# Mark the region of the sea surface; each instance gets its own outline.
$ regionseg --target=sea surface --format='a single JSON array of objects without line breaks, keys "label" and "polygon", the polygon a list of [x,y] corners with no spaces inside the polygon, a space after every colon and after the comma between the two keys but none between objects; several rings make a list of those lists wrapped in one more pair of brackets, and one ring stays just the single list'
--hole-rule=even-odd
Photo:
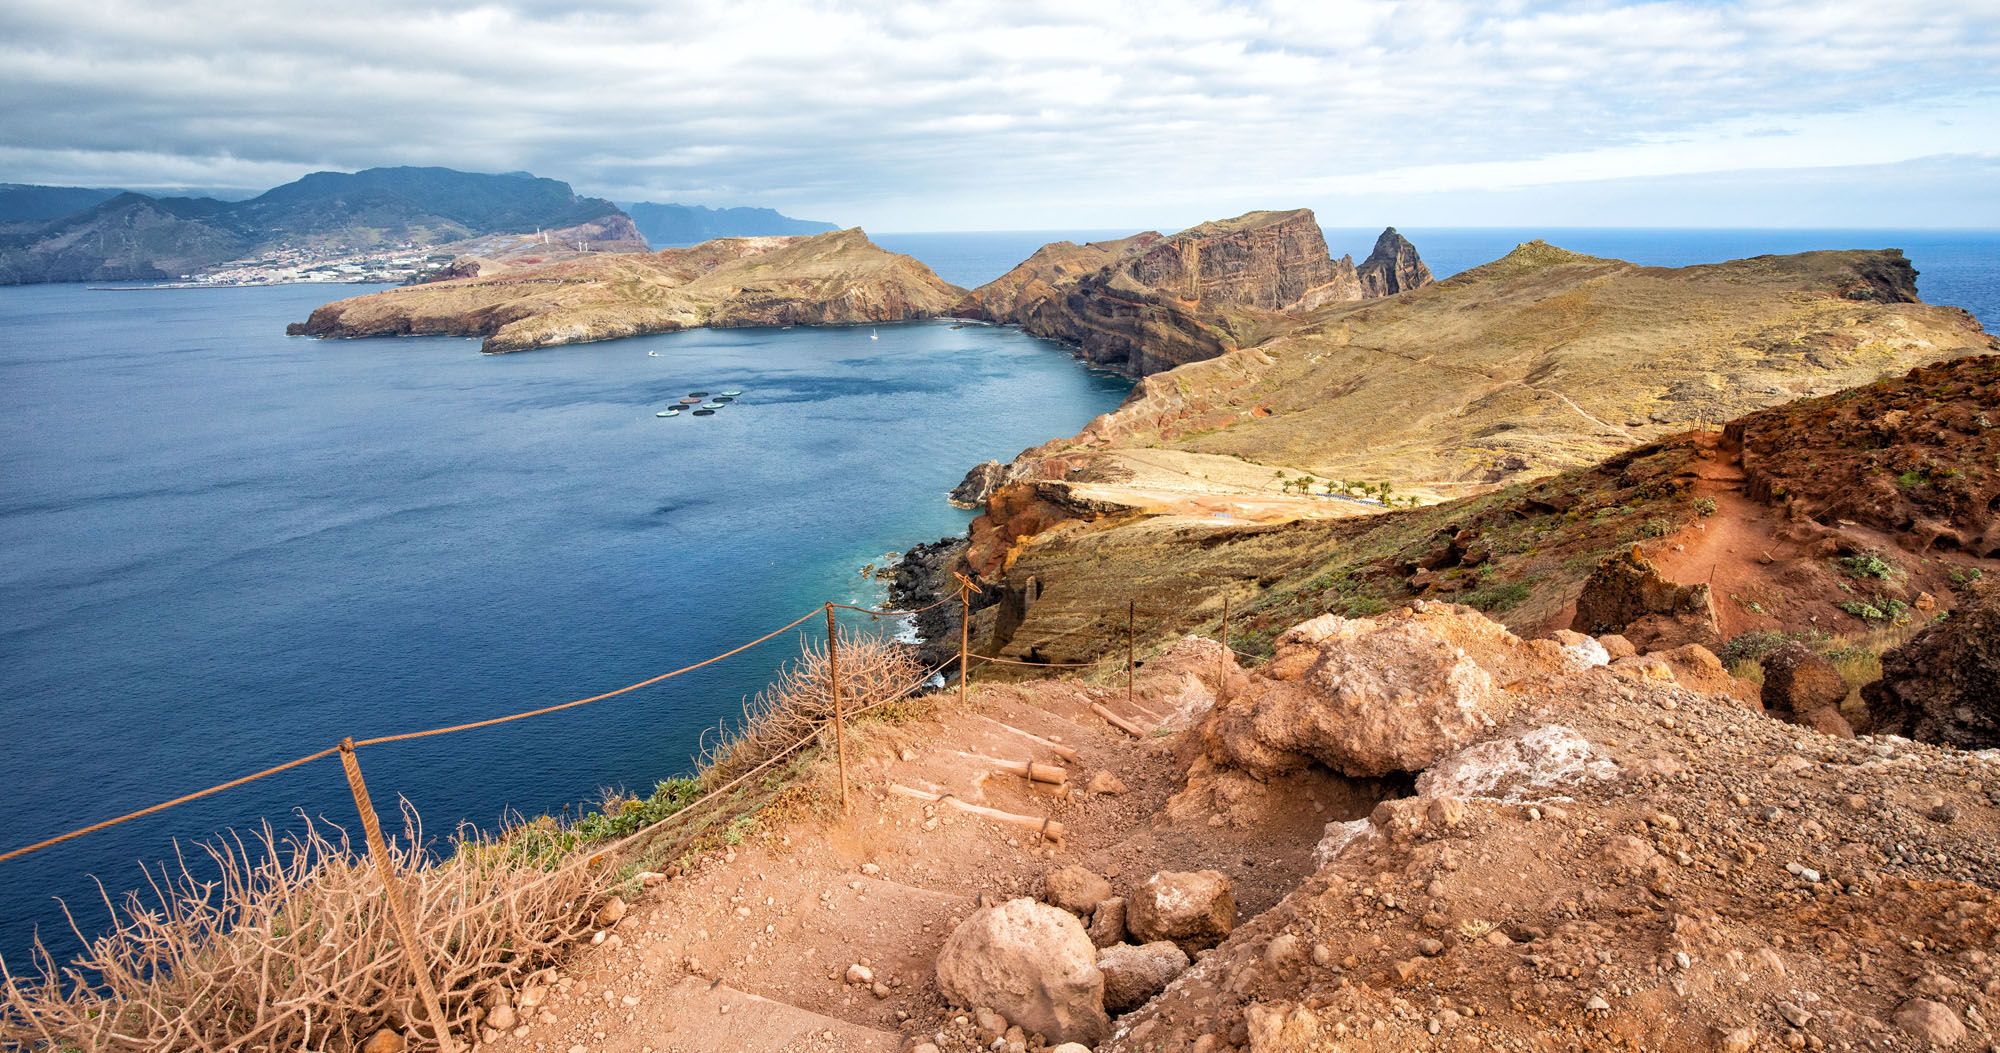
[{"label": "sea surface", "polygon": [[[283,327],[351,286],[112,292],[67,285],[0,289],[0,817],[0,851],[310,752],[338,740],[467,721],[593,694],[705,657],[790,621],[825,600],[876,602],[882,590],[857,572],[889,551],[961,530],[968,516],[942,500],[969,465],[1073,432],[1123,398],[1128,382],[1084,370],[1065,350],[1009,330],[927,323],[863,328],[695,332],[486,358],[473,341],[441,338],[323,342],[283,337]],[[429,831],[591,803],[606,786],[639,790],[686,769],[704,731],[736,711],[797,646],[792,634],[731,661],[604,703],[492,729],[365,750],[362,764],[385,811],[400,794],[422,809]],[[327,760],[0,866],[0,955],[18,963],[36,926],[62,948],[61,895],[89,929],[100,916],[92,873],[114,892],[139,884],[138,860],[166,858],[174,841],[305,811],[349,823],[352,811],[336,762]],[[2000,234],[1989,232],[1405,229],[1440,278],[1489,260],[1536,236],[1577,251],[1669,266],[1815,248],[1902,246],[1919,269],[1922,294],[2000,325]],[[999,276],[1048,240],[1103,240],[1130,230],[877,235],[878,244],[925,259],[947,280],[970,287]],[[694,390],[745,392],[715,417],[658,419],[653,412]],[[1332,252],[1365,256],[1380,228],[1328,230]]]},{"label": "sea surface", "polygon": [[[61,285],[0,288],[0,842],[2,851],[355,738],[481,719],[601,692],[725,651],[828,601],[877,603],[883,589],[858,571],[891,551],[962,530],[969,517],[944,499],[968,467],[1074,431],[1124,397],[1130,381],[1084,370],[1065,349],[1008,329],[934,322],[862,328],[701,331],[501,356],[481,356],[476,341],[442,338],[323,341],[284,337],[284,325],[351,287],[110,291]],[[373,795],[386,813],[402,794],[420,808],[430,832],[593,802],[604,786],[643,790],[687,768],[703,731],[734,713],[799,646],[796,632],[718,665],[611,701],[491,729],[361,751]],[[303,810],[351,824],[353,807],[334,758],[0,865],[0,954],[18,964],[35,925],[53,937],[63,924],[53,894],[96,917],[93,873],[115,891],[139,882],[136,860],[165,858],[172,842]],[[681,395],[741,389],[742,397],[711,417],[655,418]]]}]

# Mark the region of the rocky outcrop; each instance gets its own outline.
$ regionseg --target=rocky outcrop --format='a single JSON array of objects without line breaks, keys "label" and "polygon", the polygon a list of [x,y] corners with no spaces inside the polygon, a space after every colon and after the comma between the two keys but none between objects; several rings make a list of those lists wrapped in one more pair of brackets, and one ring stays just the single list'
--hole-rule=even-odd
[{"label": "rocky outcrop", "polygon": [[1220,702],[1199,728],[1205,759],[1218,766],[1265,777],[1318,763],[1354,778],[1420,771],[1485,734],[1516,710],[1521,702],[1489,668],[1550,668],[1566,664],[1560,645],[1545,640],[1531,646],[1468,607],[1421,603],[1374,618],[1356,620],[1327,614],[1296,626],[1277,639],[1275,655],[1245,689]]},{"label": "rocky outcrop", "polygon": [[1705,583],[1683,584],[1667,580],[1636,545],[1603,561],[1585,583],[1576,603],[1576,612],[1571,629],[1590,634],[1615,633],[1624,636],[1643,651],[1667,648],[1689,643],[1713,644],[1720,636],[1711,590]]},{"label": "rocky outcrop", "polygon": [[314,311],[306,322],[288,327],[289,334],[327,337],[402,335],[484,336],[483,352],[498,353],[702,327],[861,324],[940,316],[963,294],[913,258],[880,250],[857,228],[812,237],[723,239],[691,248],[649,253],[594,254],[558,263],[512,270],[499,277],[446,281],[336,301]]},{"label": "rocky outcrop", "polygon": [[1908,642],[1882,656],[1882,678],[1862,688],[1872,732],[1897,734],[1919,740],[1969,749],[2000,749],[2000,579],[1988,578],[1967,588],[1959,606],[1946,618],[1925,629]]},{"label": "rocky outcrop", "polygon": [[1391,226],[1379,236],[1369,256],[1356,270],[1362,295],[1369,298],[1391,296],[1430,284],[1433,280],[1432,272],[1420,258],[1415,246]]},{"label": "rocky outcrop", "polygon": [[950,504],[963,508],[977,508],[985,504],[988,498],[1006,479],[1007,473],[1006,466],[997,461],[989,460],[973,467],[949,495]]},{"label": "rocky outcrop", "polygon": [[1792,640],[1761,660],[1762,673],[1761,702],[1766,711],[1774,716],[1842,737],[1852,737],[1854,731],[1839,709],[1850,693],[1850,686],[1832,662],[1803,643]]},{"label": "rocky outcrop", "polygon": [[1025,1030],[1043,1035],[1051,1043],[1074,1041],[1095,1046],[1111,1029],[1103,1007],[1104,979],[1096,964],[1097,951],[1079,921],[1067,912],[1023,897],[977,911],[958,926],[946,940],[935,965],[939,988],[953,1004],[966,1008],[989,1008]]},{"label": "rocky outcrop", "polygon": [[1029,332],[1077,345],[1083,358],[1096,365],[1142,376],[1246,346],[1288,327],[1286,318],[1328,304],[1390,294],[1430,282],[1430,276],[1411,245],[1392,229],[1385,232],[1361,274],[1350,257],[1330,259],[1322,232],[1309,209],[1256,213],[1205,223],[1170,236],[1150,232],[1114,242],[1049,245],[1000,278],[968,295],[954,310],[962,316],[1018,324]]}]

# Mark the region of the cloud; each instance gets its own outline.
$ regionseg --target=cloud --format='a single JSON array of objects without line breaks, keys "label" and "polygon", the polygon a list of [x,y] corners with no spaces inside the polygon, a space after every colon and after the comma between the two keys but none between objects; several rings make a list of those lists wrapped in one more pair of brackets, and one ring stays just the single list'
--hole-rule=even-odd
[{"label": "cloud", "polygon": [[1282,205],[1409,180],[1436,191],[1779,167],[1867,164],[1992,150],[2000,66],[2000,2],[1900,6],[1854,0],[1592,2],[1305,0],[1162,0],[1142,6],[1063,0],[886,4],[753,0],[737,3],[490,3],[468,8],[366,0],[264,3],[13,0],[0,11],[0,178],[39,182],[264,185],[316,169],[407,163],[538,172],[611,197],[758,205],[889,229],[1176,223],[1255,205]]}]

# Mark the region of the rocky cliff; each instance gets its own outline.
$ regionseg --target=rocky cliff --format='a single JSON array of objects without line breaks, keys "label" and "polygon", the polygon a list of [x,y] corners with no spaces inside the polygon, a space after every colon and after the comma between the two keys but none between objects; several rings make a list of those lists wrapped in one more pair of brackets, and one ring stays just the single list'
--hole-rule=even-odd
[{"label": "rocky cliff", "polygon": [[[1866,633],[1951,604],[1954,578],[1997,571],[1992,437],[1979,420],[2000,421],[1991,374],[1995,343],[1965,312],[1917,303],[1908,265],[1896,251],[1816,253],[1682,269],[1643,268],[1530,244],[1497,263],[1393,299],[1323,307],[1293,331],[1254,348],[1143,379],[1128,402],[1075,437],[1029,451],[1008,468],[971,531],[966,564],[994,588],[975,626],[986,652],[1077,660],[1096,656],[1065,630],[1126,598],[1182,612],[1190,625],[1214,622],[1225,594],[1247,632],[1326,610],[1367,613],[1417,595],[1459,599],[1533,632],[1570,626],[1585,582],[1602,563],[1641,542],[1660,581],[1621,598],[1609,584],[1590,610],[1619,610],[1637,634],[1717,644],[1744,633],[1819,630]],[[1633,608],[1650,595],[1680,597],[1705,585],[1709,604]],[[1877,577],[1871,550],[1894,568]],[[1859,384],[1842,395],[1790,401]]]},{"label": "rocky cliff", "polygon": [[964,295],[916,260],[879,249],[857,228],[810,237],[722,239],[691,248],[648,253],[593,254],[557,263],[516,268],[496,277],[462,278],[356,297],[322,306],[287,332],[322,337],[405,335],[484,336],[483,351],[497,353],[702,327],[856,324],[941,316]]},{"label": "rocky cliff", "polygon": [[1090,363],[1141,377],[1253,344],[1290,326],[1297,315],[1329,303],[1390,295],[1429,283],[1430,275],[1409,243],[1392,229],[1385,231],[1367,262],[1358,270],[1349,257],[1330,259],[1318,222],[1308,209],[1256,213],[1205,223],[1170,236],[1149,232],[1122,240],[1081,245],[1066,242],[1049,244],[1004,276],[968,295],[954,310],[962,316],[1015,324],[1034,334],[1075,344]]}]

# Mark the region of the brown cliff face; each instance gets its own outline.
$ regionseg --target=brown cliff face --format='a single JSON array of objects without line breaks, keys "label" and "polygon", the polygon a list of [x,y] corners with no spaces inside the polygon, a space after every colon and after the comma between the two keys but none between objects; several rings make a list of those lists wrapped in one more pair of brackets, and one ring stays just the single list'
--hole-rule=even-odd
[{"label": "brown cliff face", "polygon": [[1313,213],[1303,210],[1249,213],[1233,219],[1205,223],[1168,237],[1150,232],[1117,241],[1087,244],[1057,243],[1046,246],[1014,270],[965,297],[953,313],[1023,326],[1030,333],[1075,344],[1088,362],[1140,377],[1251,345],[1290,328],[1298,314],[1329,304],[1388,294],[1427,283],[1431,278],[1408,241],[1388,230],[1368,263],[1374,267],[1365,279],[1349,258],[1331,259]]},{"label": "brown cliff face", "polygon": [[650,253],[590,254],[555,263],[511,269],[498,276],[437,282],[342,300],[316,309],[307,321],[287,327],[292,335],[351,337],[390,335],[486,336],[482,351],[497,353],[710,326],[775,326],[890,322],[942,315],[964,295],[917,260],[877,248],[858,228],[814,236],[721,239],[690,248]]}]

